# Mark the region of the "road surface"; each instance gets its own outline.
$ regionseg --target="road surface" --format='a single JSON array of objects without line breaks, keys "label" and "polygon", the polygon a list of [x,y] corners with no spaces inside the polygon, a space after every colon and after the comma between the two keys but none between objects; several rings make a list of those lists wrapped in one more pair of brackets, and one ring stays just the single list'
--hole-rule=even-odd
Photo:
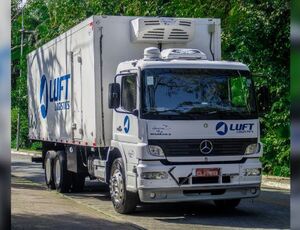
[{"label": "road surface", "polygon": [[[85,191],[79,194],[72,193],[61,195],[63,197],[79,205],[85,206],[106,217],[110,220],[114,220],[118,222],[123,222],[132,223],[132,226],[137,226],[142,229],[232,229],[290,229],[290,206],[289,202],[290,196],[289,191],[268,189],[263,189],[259,198],[253,200],[251,199],[243,200],[236,210],[228,212],[219,210],[214,206],[212,202],[197,202],[191,203],[169,204],[142,205],[138,207],[136,213],[129,215],[121,215],[115,212],[111,203],[107,186],[103,185],[96,181],[87,181]],[[17,177],[32,181],[40,186],[44,186],[44,173],[39,163],[32,163],[30,157],[12,154],[12,174]],[[47,191],[51,193],[57,193],[55,192]]]}]

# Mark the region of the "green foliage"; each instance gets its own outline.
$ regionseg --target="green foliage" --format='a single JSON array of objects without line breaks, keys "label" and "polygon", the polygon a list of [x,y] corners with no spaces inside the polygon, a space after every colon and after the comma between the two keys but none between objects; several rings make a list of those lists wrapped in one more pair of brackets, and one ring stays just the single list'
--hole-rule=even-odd
[{"label": "green foliage", "polygon": [[270,0],[254,4],[253,1],[235,1],[242,4],[235,4],[230,11],[228,16],[225,20],[225,28],[223,34],[223,53],[225,58],[231,60],[238,60],[249,65],[252,72],[260,76],[255,78],[256,87],[267,85],[271,94],[271,110],[261,118],[262,136],[262,140],[265,145],[263,159],[264,169],[266,173],[277,175],[289,176],[290,148],[289,132],[290,120],[290,87],[289,83],[290,79],[289,74],[289,7],[287,1],[279,0]]},{"label": "green foliage", "polygon": [[247,80],[246,78],[238,77],[236,78],[232,78],[231,81],[231,91],[232,105],[238,107],[245,107],[248,103],[247,104],[248,94],[248,88],[246,85]]},{"label": "green foliage", "polygon": [[[21,147],[30,149],[31,145],[27,139],[27,131],[28,127],[27,116],[26,75],[26,54],[62,33],[84,19],[92,15],[133,15],[187,17],[207,17],[222,18],[222,50],[224,59],[239,61],[248,65],[255,76],[256,87],[267,85],[271,92],[272,105],[270,111],[261,117],[262,139],[264,146],[264,156],[262,157],[265,173],[286,176],[290,174],[289,166],[290,158],[290,141],[289,137],[290,115],[289,109],[290,105],[289,64],[289,23],[290,13],[288,0],[173,0],[110,0],[28,0],[24,12],[25,29],[33,32],[25,36],[24,56],[20,59],[20,35],[21,21],[19,5],[20,0],[12,0],[12,146],[15,142],[17,114],[20,108],[21,132]],[[19,77],[20,69],[22,69],[22,76]]]}]

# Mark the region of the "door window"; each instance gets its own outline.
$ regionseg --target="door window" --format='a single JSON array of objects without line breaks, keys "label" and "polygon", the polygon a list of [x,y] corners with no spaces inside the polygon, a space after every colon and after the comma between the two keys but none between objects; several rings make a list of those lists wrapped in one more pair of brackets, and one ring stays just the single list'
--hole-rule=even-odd
[{"label": "door window", "polygon": [[122,77],[121,92],[121,108],[124,110],[131,112],[135,109],[136,109],[137,88],[136,80],[136,76],[132,75],[128,76],[124,76]]}]

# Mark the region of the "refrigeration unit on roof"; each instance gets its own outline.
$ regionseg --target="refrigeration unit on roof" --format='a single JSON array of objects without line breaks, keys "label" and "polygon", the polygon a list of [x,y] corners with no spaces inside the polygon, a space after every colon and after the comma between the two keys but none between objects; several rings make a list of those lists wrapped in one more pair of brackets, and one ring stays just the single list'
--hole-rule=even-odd
[{"label": "refrigeration unit on roof", "polygon": [[133,42],[138,42],[161,43],[185,43],[191,40],[194,34],[195,24],[194,20],[190,19],[161,18],[155,17],[151,18],[147,17],[148,18],[138,18],[131,21],[132,34],[131,37]]}]

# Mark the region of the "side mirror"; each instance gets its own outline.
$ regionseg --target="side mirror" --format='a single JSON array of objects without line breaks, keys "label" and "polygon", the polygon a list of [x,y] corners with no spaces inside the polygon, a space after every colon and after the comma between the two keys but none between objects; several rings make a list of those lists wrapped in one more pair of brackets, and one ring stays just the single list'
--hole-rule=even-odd
[{"label": "side mirror", "polygon": [[112,109],[118,108],[120,105],[120,84],[116,83],[112,83],[110,84],[109,85],[108,105],[111,110]]},{"label": "side mirror", "polygon": [[259,113],[265,113],[269,110],[270,106],[270,94],[269,90],[267,86],[261,86],[257,91],[257,101]]},{"label": "side mirror", "polygon": [[132,112],[133,115],[137,117],[139,116],[139,110],[138,109],[134,109]]}]

